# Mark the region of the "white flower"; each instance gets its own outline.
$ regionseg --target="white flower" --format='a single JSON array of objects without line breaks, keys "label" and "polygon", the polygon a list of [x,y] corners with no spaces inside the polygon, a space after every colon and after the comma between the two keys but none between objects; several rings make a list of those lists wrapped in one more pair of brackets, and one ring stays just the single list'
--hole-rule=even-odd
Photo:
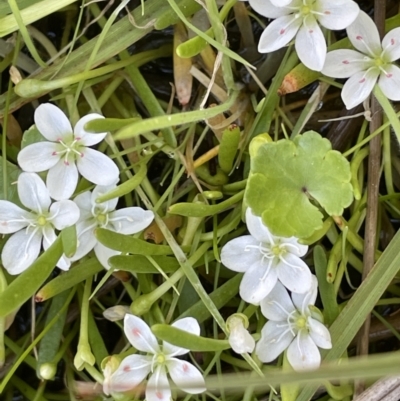
[{"label": "white flower", "polygon": [[287,358],[292,367],[297,371],[315,369],[319,367],[321,360],[320,353],[318,347],[328,349],[332,347],[330,334],[328,329],[315,317],[320,317],[315,313],[311,314],[309,306],[314,304],[317,296],[318,286],[317,280],[314,275],[312,289],[304,294],[297,294],[293,293],[291,298],[282,284],[278,282],[276,286],[266,298],[261,303],[261,310],[264,316],[269,319],[261,331],[261,337],[256,346],[255,352],[261,361],[266,363],[272,361],[276,358],[287,348]]},{"label": "white flower", "polygon": [[240,295],[246,302],[258,305],[262,299],[267,296],[279,280],[291,291],[301,293],[307,292],[311,286],[311,273],[305,262],[300,259],[308,251],[308,246],[299,244],[295,237],[287,238],[273,236],[262,222],[261,218],[253,215],[249,207],[246,212],[246,224],[251,235],[241,236],[230,241],[221,249],[221,261],[228,268],[235,271],[244,273],[240,286]]},{"label": "white flower", "polygon": [[400,68],[392,63],[396,60],[400,58],[400,28],[393,29],[384,37],[381,43],[378,31],[372,19],[365,12],[360,12],[358,18],[347,29],[347,33],[350,40],[353,45],[358,51],[347,49],[333,51],[328,53],[325,64],[322,71],[326,76],[337,78],[349,78],[343,88],[341,95],[347,109],[351,109],[364,101],[370,94],[377,81],[380,88],[386,97],[396,101],[400,100]]},{"label": "white flower", "polygon": [[74,201],[78,206],[80,210],[80,218],[77,226],[78,246],[75,255],[70,259],[73,261],[79,260],[94,248],[96,256],[102,265],[107,269],[109,269],[108,259],[112,256],[121,254],[119,252],[106,247],[97,241],[94,232],[96,228],[100,227],[123,234],[134,234],[146,228],[154,219],[154,215],[152,211],[147,211],[139,207],[131,207],[115,210],[118,202],[118,197],[105,202],[100,203],[96,203],[96,199],[101,195],[115,188],[116,184],[105,186],[96,186],[92,192],[88,191],[81,194],[75,197]]},{"label": "white flower", "polygon": [[[169,401],[171,397],[171,391],[167,376],[169,374],[177,387],[186,392],[192,394],[200,393],[206,390],[204,379],[200,371],[193,364],[175,357],[188,353],[189,350],[175,346],[164,341],[161,348],[147,324],[141,319],[133,315],[126,315],[124,321],[124,331],[130,343],[138,350],[147,353],[147,355],[132,354],[124,358],[120,365],[107,381],[107,386],[104,390],[107,394],[127,391],[135,388],[145,379],[148,374],[152,373],[147,383],[146,390],[146,401]],[[200,335],[200,328],[198,322],[192,317],[177,320],[172,326],[196,335]]]},{"label": "white flower", "polygon": [[[15,233],[8,240],[3,248],[1,257],[3,265],[10,274],[19,274],[28,268],[37,258],[40,252],[42,241],[45,251],[55,241],[56,237],[54,229],[61,230],[75,224],[79,217],[79,209],[74,202],[67,200],[51,203],[49,192],[44,183],[37,174],[23,172],[18,179],[18,193],[20,201],[29,211],[23,209],[9,201],[0,200],[0,234],[6,234]],[[70,264],[63,256],[56,265],[66,271]]]},{"label": "white flower", "polygon": [[86,115],[78,121],[73,130],[67,117],[59,108],[49,103],[39,105],[35,112],[34,118],[37,129],[48,141],[40,142],[29,145],[22,149],[18,155],[18,162],[22,169],[28,172],[37,172],[48,171],[46,183],[52,198],[58,200],[67,199],[71,197],[76,188],[78,180],[78,172],[90,182],[100,185],[108,185],[117,181],[119,174],[118,167],[108,156],[88,147],[101,142],[108,133],[90,134],[83,128],[88,121],[105,117],[94,113]]},{"label": "white flower", "polygon": [[[252,353],[255,347],[255,340],[250,334],[247,329],[248,325],[248,321],[246,316],[242,314],[237,313],[227,318],[227,326],[229,330],[229,336],[228,341],[234,351],[239,354],[248,353]],[[245,322],[247,324],[245,327]]]},{"label": "white flower", "polygon": [[295,48],[300,60],[310,69],[320,71],[324,64],[327,48],[325,38],[319,25],[332,30],[338,30],[343,29],[350,25],[357,17],[359,10],[358,4],[351,0],[294,0],[290,1],[268,0],[249,0],[251,7],[260,14],[268,18],[276,18],[276,20],[270,23],[261,35],[258,47],[259,52],[266,53],[277,50],[285,46],[296,36],[295,43]]}]

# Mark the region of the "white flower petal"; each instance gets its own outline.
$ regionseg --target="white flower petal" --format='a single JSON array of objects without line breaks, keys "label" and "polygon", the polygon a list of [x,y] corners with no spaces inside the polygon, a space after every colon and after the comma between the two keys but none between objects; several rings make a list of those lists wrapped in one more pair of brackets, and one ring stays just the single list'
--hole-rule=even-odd
[{"label": "white flower petal", "polygon": [[271,3],[276,7],[282,7],[286,6],[290,4],[292,0],[270,0]]},{"label": "white flower petal", "polygon": [[255,340],[248,331],[248,330],[244,328],[243,323],[240,326],[238,325],[231,331],[228,339],[231,346],[234,351],[239,354],[248,353],[252,353],[255,347]]},{"label": "white flower petal", "polygon": [[226,243],[221,250],[221,261],[224,266],[231,270],[238,272],[245,272],[252,265],[262,259],[262,255],[258,248],[261,244],[255,238],[250,235],[244,235],[236,238]]},{"label": "white flower petal", "polygon": [[366,100],[371,93],[376,82],[379,74],[379,69],[372,69],[368,72],[362,71],[357,73],[351,76],[344,85],[341,94],[342,99],[345,104],[346,108],[349,110]]},{"label": "white flower petal", "polygon": [[172,379],[178,388],[190,394],[197,394],[206,391],[205,382],[202,374],[195,366],[190,363],[186,361],[179,360],[174,358],[167,362],[168,371]]},{"label": "white flower petal", "polygon": [[268,266],[268,260],[264,261],[261,260],[255,263],[245,272],[240,285],[240,295],[242,299],[249,303],[258,305],[262,299],[268,295],[275,285],[277,281],[277,276],[276,269],[272,265],[267,275],[265,276]]},{"label": "white flower petal", "polygon": [[76,203],[80,211],[80,215],[79,220],[80,221],[86,220],[93,217],[92,212],[92,207],[91,194],[90,190],[80,194],[75,197],[73,201]]},{"label": "white flower petal", "polygon": [[77,249],[75,253],[71,258],[72,262],[80,259],[91,251],[97,243],[97,240],[94,234],[94,230],[97,226],[94,219],[90,219],[78,223],[76,227],[78,244]]},{"label": "white flower petal", "polygon": [[109,212],[114,211],[116,207],[118,202],[118,197],[105,202],[100,203],[96,203],[97,198],[100,196],[105,194],[111,190],[115,189],[116,187],[116,183],[114,183],[110,185],[97,185],[93,190],[91,193],[91,207],[94,205],[106,211],[104,212]]},{"label": "white flower petal", "polygon": [[114,393],[125,392],[133,389],[139,385],[145,378],[151,370],[152,358],[148,356],[139,355],[130,355],[123,359],[116,371],[110,377],[107,389],[109,393]]},{"label": "white flower petal", "polygon": [[28,220],[37,218],[34,214],[28,212],[16,205],[11,202],[3,200],[0,200],[0,234],[8,234],[13,233],[22,229],[23,228],[28,226],[29,222]]},{"label": "white flower petal", "polygon": [[311,275],[311,286],[309,290],[303,293],[297,293],[293,292],[291,296],[293,303],[298,310],[304,315],[308,310],[308,305],[314,305],[318,294],[318,283],[317,279],[315,275]]},{"label": "white flower petal", "polygon": [[329,331],[325,325],[315,319],[308,316],[307,321],[309,329],[309,334],[312,339],[317,346],[324,349],[328,349],[332,348],[331,336]]},{"label": "white flower petal", "polygon": [[339,30],[347,28],[350,24],[354,22],[359,13],[359,7],[354,1],[344,0],[318,0],[315,4],[314,9],[322,14],[317,15],[317,19],[318,19],[322,26],[331,30]]},{"label": "white flower petal", "polygon": [[80,119],[77,123],[74,128],[74,135],[76,139],[80,138],[79,142],[85,146],[91,146],[96,144],[102,141],[106,136],[108,132],[102,133],[95,133],[97,134],[90,133],[84,129],[85,124],[91,120],[100,119],[104,119],[104,116],[96,113],[90,113]]},{"label": "white flower petal", "polygon": [[276,267],[278,278],[286,288],[293,292],[302,293],[306,292],[311,288],[312,280],[312,276],[309,268],[305,262],[298,257],[290,253],[286,253]]},{"label": "white flower petal", "polygon": [[62,110],[52,104],[48,103],[44,103],[39,106],[35,111],[34,115],[34,119],[36,126],[41,134],[50,141],[56,141],[72,134],[72,127],[66,115],[62,111]]},{"label": "white flower petal", "polygon": [[382,41],[382,45],[384,53],[384,57],[388,57],[388,60],[393,62],[394,61],[400,58],[400,28],[395,28],[386,34]]},{"label": "white flower petal", "polygon": [[381,73],[379,79],[378,84],[385,96],[391,100],[396,101],[400,101],[400,68],[392,64],[384,67],[386,74]]},{"label": "white flower petal", "polygon": [[116,231],[123,234],[133,234],[137,233],[141,231],[150,225],[154,218],[154,213],[151,211],[145,210],[139,207],[129,207],[127,208],[123,208],[113,212],[109,213],[109,221],[113,226]]},{"label": "white flower petal", "polygon": [[57,263],[56,266],[60,269],[64,271],[68,271],[70,269],[71,265],[71,259],[68,258],[63,254]]},{"label": "white flower petal", "polygon": [[69,199],[75,191],[78,181],[78,172],[75,163],[65,164],[62,158],[56,165],[49,170],[46,180],[46,183],[50,193],[51,197],[56,200],[60,200]]},{"label": "white flower petal", "polygon": [[51,246],[56,239],[57,237],[55,233],[54,228],[50,226],[52,225],[47,224],[47,225],[43,227],[43,249],[46,250]]},{"label": "white flower petal", "polygon": [[118,166],[106,155],[98,151],[88,148],[84,148],[80,150],[84,156],[77,158],[77,166],[80,173],[84,177],[89,181],[97,185],[109,185],[114,183],[118,180],[119,174]]},{"label": "white flower petal", "polygon": [[269,24],[262,34],[259,41],[258,48],[259,53],[268,53],[279,49],[285,46],[294,38],[302,23],[302,18],[296,18],[292,15],[280,17]]},{"label": "white flower petal", "polygon": [[312,370],[316,369],[320,366],[321,358],[320,353],[317,347],[314,342],[311,338],[305,331],[306,330],[301,330],[297,335],[293,342],[289,346],[287,352],[287,357],[289,362],[293,369],[297,371],[308,370]]},{"label": "white flower petal", "polygon": [[327,48],[324,36],[319,26],[314,17],[311,15],[306,17],[303,24],[298,31],[295,42],[295,47],[299,58],[305,66],[312,70],[321,71],[324,65]]},{"label": "white flower petal", "polygon": [[[196,335],[200,335],[200,328],[199,324],[196,319],[190,317],[180,319],[173,323],[172,326],[185,331],[192,334]],[[163,351],[166,355],[173,356],[183,355],[189,352],[189,350],[184,348],[173,345],[167,342],[163,341]]]},{"label": "white flower petal", "polygon": [[378,31],[376,26],[372,19],[363,11],[360,11],[357,17],[353,23],[348,26],[347,31],[348,36],[351,42],[356,49],[370,56],[379,56],[382,50],[381,43]]},{"label": "white flower petal", "polygon": [[80,213],[78,206],[72,201],[68,200],[64,200],[53,203],[50,208],[50,213],[49,217],[53,219],[51,221],[56,229],[61,230],[67,227],[74,225],[78,221]]},{"label": "white flower petal", "polygon": [[121,252],[111,249],[98,242],[97,242],[95,246],[94,247],[95,254],[97,258],[102,265],[102,266],[108,270],[111,267],[108,262],[109,258],[116,255],[120,255],[122,253]]},{"label": "white flower petal", "polygon": [[53,167],[60,159],[60,155],[54,154],[58,149],[59,145],[54,143],[48,142],[39,142],[27,146],[22,149],[18,154],[18,163],[23,170],[27,172],[39,172],[46,171]]},{"label": "white flower petal", "polygon": [[291,313],[295,311],[295,308],[291,299],[285,287],[278,281],[272,290],[260,303],[262,313],[268,320],[277,321],[286,321],[288,317]]},{"label": "white flower petal", "polygon": [[255,351],[256,354],[261,361],[265,363],[271,362],[279,356],[289,345],[292,341],[294,337],[289,329],[288,325],[283,322],[268,321],[264,326],[261,332],[261,337],[256,346]]},{"label": "white flower petal", "polygon": [[164,366],[158,366],[150,377],[147,383],[145,395],[146,397],[146,401],[170,401],[171,397],[171,391],[170,387],[165,370]]},{"label": "white flower petal", "polygon": [[347,78],[353,75],[358,72],[367,70],[373,61],[369,57],[366,61],[366,56],[354,50],[346,49],[340,49],[342,50],[337,50],[327,53],[325,63],[322,72],[325,76],[336,78]]},{"label": "white flower petal", "polygon": [[33,173],[28,173],[24,172],[19,175],[18,180],[18,192],[19,198],[22,204],[29,209],[35,212],[40,214],[48,211],[51,203],[49,192],[44,182],[37,174]]},{"label": "white flower petal", "polygon": [[131,344],[137,349],[141,351],[156,354],[159,350],[159,346],[156,339],[154,335],[151,331],[149,327],[143,320],[136,316],[130,314],[126,314],[124,320],[124,331],[126,336]]},{"label": "white flower petal", "polygon": [[[282,7],[275,6],[281,0],[249,0],[250,6],[258,13],[268,18],[277,18],[288,14],[292,12],[292,10]],[[282,0],[286,3],[288,3],[288,0]]]},{"label": "white flower petal", "polygon": [[42,234],[40,230],[36,231],[33,235],[33,230],[22,230],[17,232],[10,237],[3,248],[1,257],[3,266],[7,270],[9,274],[14,275],[21,273],[27,269],[37,258],[40,251],[42,239]]},{"label": "white flower petal", "polygon": [[247,208],[246,213],[246,224],[248,229],[250,233],[256,240],[265,244],[274,244],[275,237],[271,234],[268,228],[262,223],[262,218],[253,214],[250,208]]}]

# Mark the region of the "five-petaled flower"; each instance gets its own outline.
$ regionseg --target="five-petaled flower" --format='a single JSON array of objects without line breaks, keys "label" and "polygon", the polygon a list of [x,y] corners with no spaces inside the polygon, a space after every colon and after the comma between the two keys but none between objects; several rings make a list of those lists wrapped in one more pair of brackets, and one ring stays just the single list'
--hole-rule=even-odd
[{"label": "five-petaled flower", "polygon": [[48,171],[46,182],[51,197],[56,200],[61,200],[70,198],[75,190],[78,182],[78,172],[89,181],[98,185],[109,185],[117,181],[119,174],[118,166],[106,155],[89,147],[102,141],[108,133],[91,134],[84,129],[85,124],[91,120],[105,118],[97,113],[88,114],[78,121],[73,130],[68,118],[59,108],[49,103],[39,105],[35,112],[34,118],[37,129],[48,141],[38,142],[27,146],[18,153],[18,163],[25,172],[37,172]]},{"label": "five-petaled flower", "polygon": [[275,287],[261,303],[261,311],[269,320],[262,329],[260,339],[256,346],[255,352],[262,362],[271,362],[287,348],[287,358],[292,367],[296,370],[309,370],[319,368],[321,357],[318,347],[328,349],[332,347],[330,333],[322,322],[322,315],[318,314],[315,307],[313,312],[309,307],[314,304],[317,296],[318,286],[316,277],[312,275],[313,281],[311,290],[304,294],[292,294],[291,298],[283,285],[278,282]]},{"label": "five-petaled flower", "polygon": [[[164,341],[161,347],[147,324],[141,319],[133,315],[127,314],[124,320],[124,331],[130,343],[138,350],[147,353],[147,355],[132,354],[124,358],[116,371],[107,377],[106,386],[103,386],[103,391],[108,395],[112,393],[125,392],[135,388],[145,379],[148,374],[152,373],[147,383],[146,390],[146,401],[169,401],[171,397],[171,391],[167,376],[168,372],[178,388],[192,395],[206,391],[204,379],[200,371],[189,362],[175,358],[189,352],[189,350],[175,346]],[[196,335],[200,335],[200,328],[198,322],[193,318],[189,317],[175,321],[172,326]]]},{"label": "five-petaled flower", "polygon": [[262,222],[261,218],[253,215],[249,207],[246,212],[246,224],[251,235],[241,236],[230,241],[221,249],[221,261],[228,268],[235,271],[244,273],[240,286],[240,295],[244,301],[258,305],[271,291],[279,279],[290,291],[301,293],[307,292],[311,288],[312,276],[307,264],[299,258],[307,253],[308,247],[300,244],[295,237],[287,238],[273,236]]},{"label": "five-petaled flower", "polygon": [[[75,224],[79,217],[79,209],[73,201],[67,200],[52,203],[49,192],[41,178],[37,174],[22,172],[18,179],[18,194],[21,202],[29,211],[25,210],[9,201],[0,200],[0,234],[7,234],[14,233],[8,240],[3,248],[1,257],[3,265],[10,274],[19,274],[28,268],[38,257],[42,242],[45,250],[56,240],[55,229],[60,230]],[[68,270],[71,263],[63,256],[56,265],[63,270]]]},{"label": "five-petaled flower", "polygon": [[94,232],[96,228],[100,227],[126,235],[138,233],[148,226],[154,220],[154,213],[143,209],[139,207],[131,207],[115,210],[118,202],[118,198],[114,198],[108,201],[97,203],[96,200],[99,196],[115,188],[116,183],[106,186],[96,186],[92,192],[87,191],[75,197],[74,201],[80,210],[80,216],[77,227],[78,246],[75,255],[70,259],[73,261],[79,260],[93,249],[100,263],[107,269],[109,269],[108,259],[113,256],[121,253],[106,247],[97,241]]},{"label": "five-petaled flower", "polygon": [[351,24],[356,18],[359,12],[359,7],[353,0],[293,0],[289,2],[285,0],[278,6],[279,0],[249,0],[251,7],[260,14],[268,18],[276,18],[276,20],[270,23],[261,35],[258,47],[259,52],[266,53],[277,50],[285,46],[296,36],[295,43],[295,47],[299,58],[309,69],[320,71],[324,65],[327,48],[325,39],[322,31],[319,25],[332,30],[340,30],[345,28]]},{"label": "five-petaled flower", "polygon": [[360,12],[358,18],[347,29],[348,36],[352,44],[358,51],[348,49],[336,50],[328,53],[325,64],[322,71],[326,76],[337,78],[349,78],[344,85],[341,96],[348,110],[363,102],[369,96],[377,81],[380,88],[386,97],[396,101],[400,100],[400,68],[392,63],[400,57],[400,28],[394,29],[387,33],[381,43],[378,31],[372,19],[365,12]]}]

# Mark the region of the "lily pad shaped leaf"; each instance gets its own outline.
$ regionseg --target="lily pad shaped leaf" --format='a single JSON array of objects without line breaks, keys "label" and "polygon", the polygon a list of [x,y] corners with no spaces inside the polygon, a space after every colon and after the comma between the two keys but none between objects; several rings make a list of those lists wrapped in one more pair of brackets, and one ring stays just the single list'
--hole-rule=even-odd
[{"label": "lily pad shaped leaf", "polygon": [[323,225],[323,208],[328,215],[341,215],[344,209],[350,205],[353,199],[353,191],[350,181],[350,165],[340,152],[332,150],[330,141],[321,137],[317,132],[309,131],[290,140],[285,139],[274,142],[261,144],[251,159],[251,169],[244,200],[256,216],[261,216],[264,223],[275,236],[307,238]]}]

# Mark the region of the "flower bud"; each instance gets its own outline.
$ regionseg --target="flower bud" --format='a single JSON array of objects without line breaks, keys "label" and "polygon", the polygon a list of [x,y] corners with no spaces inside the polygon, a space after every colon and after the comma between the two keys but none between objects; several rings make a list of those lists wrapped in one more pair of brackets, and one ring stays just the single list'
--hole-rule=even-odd
[{"label": "flower bud", "polygon": [[231,346],[234,351],[239,354],[248,353],[254,352],[255,345],[255,341],[246,328],[248,327],[248,320],[246,316],[242,314],[237,313],[229,317],[227,321],[227,326],[230,334],[228,339]]},{"label": "flower bud", "polygon": [[40,366],[39,370],[39,374],[41,379],[46,380],[54,380],[55,375],[57,370],[57,364],[53,363],[44,363]]},{"label": "flower bud", "polygon": [[78,349],[74,359],[74,365],[78,371],[83,370],[85,363],[86,363],[91,366],[92,366],[96,363],[95,358],[88,343],[83,343],[85,344],[80,344],[78,345]]},{"label": "flower bud", "polygon": [[103,316],[108,320],[114,322],[114,321],[118,321],[123,319],[126,313],[130,313],[130,310],[128,306],[118,305],[106,309],[103,313]]}]

